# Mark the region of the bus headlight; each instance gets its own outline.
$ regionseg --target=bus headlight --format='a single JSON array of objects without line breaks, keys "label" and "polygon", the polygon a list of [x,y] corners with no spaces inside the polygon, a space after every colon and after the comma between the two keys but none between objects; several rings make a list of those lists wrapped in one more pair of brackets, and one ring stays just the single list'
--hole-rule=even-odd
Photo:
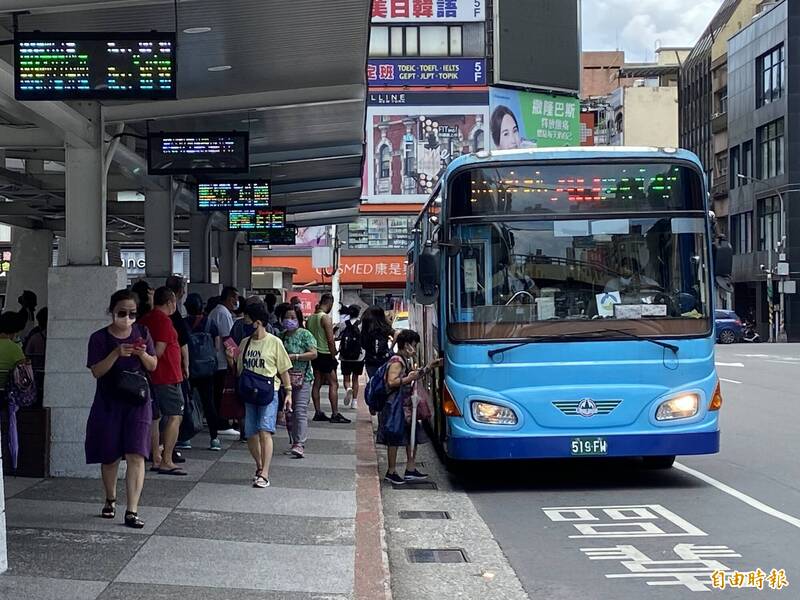
[{"label": "bus headlight", "polygon": [[656,420],[661,421],[689,418],[697,414],[699,406],[699,395],[690,393],[681,395],[661,403],[658,408],[656,414]]},{"label": "bus headlight", "polygon": [[516,425],[518,421],[517,416],[513,410],[507,407],[486,402],[474,401],[471,404],[472,417],[476,422],[484,424],[507,425]]}]

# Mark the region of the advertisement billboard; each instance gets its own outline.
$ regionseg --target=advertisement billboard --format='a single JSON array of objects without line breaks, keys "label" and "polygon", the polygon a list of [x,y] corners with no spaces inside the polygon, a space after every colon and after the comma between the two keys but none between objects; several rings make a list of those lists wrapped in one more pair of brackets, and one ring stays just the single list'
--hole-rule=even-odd
[{"label": "advertisement billboard", "polygon": [[581,66],[580,0],[494,0],[494,31],[503,33],[494,36],[493,63],[494,80],[489,84],[495,84],[538,89],[553,92],[578,94],[580,90]]},{"label": "advertisement billboard", "polygon": [[446,22],[476,22],[485,20],[485,0],[373,0],[372,7],[372,23],[412,22],[423,23]]},{"label": "advertisement billboard", "polygon": [[371,202],[382,203],[395,203],[399,202],[418,203],[425,202],[444,168],[457,157],[486,148],[486,138],[487,106],[387,106],[368,106],[367,117],[367,193],[365,197]]},{"label": "advertisement billboard", "polygon": [[367,79],[369,87],[391,86],[395,87],[410,86],[470,86],[486,84],[486,67],[484,58],[374,58],[368,60],[367,69]]},{"label": "advertisement billboard", "polygon": [[580,116],[580,102],[572,97],[547,95],[495,88],[490,88],[490,103],[491,115],[490,119],[491,145],[494,150],[542,147],[579,146],[581,141]]}]

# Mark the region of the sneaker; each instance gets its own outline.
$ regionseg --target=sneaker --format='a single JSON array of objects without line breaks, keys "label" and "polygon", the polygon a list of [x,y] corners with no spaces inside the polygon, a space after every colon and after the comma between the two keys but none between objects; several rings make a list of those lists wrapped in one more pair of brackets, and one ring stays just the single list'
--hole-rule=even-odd
[{"label": "sneaker", "polygon": [[288,449],[283,452],[283,455],[289,456],[293,456],[293,447]]},{"label": "sneaker", "polygon": [[314,416],[312,420],[312,421],[317,422],[327,422],[331,420],[324,412],[315,412]]},{"label": "sneaker", "polygon": [[351,407],[353,410],[357,410],[357,401],[355,397],[354,397],[352,402]]},{"label": "sneaker", "polygon": [[186,460],[179,451],[175,450],[173,453],[173,458],[172,462],[176,464],[181,464],[186,462]]},{"label": "sneaker", "polygon": [[259,476],[255,481],[253,484],[253,487],[258,488],[266,488],[270,486],[270,483],[268,479],[263,477],[264,476]]},{"label": "sneaker", "polygon": [[353,422],[349,419],[348,419],[339,413],[335,413],[337,414],[332,415],[330,419],[331,424],[332,423],[343,424],[347,424]]},{"label": "sneaker", "polygon": [[403,478],[407,481],[418,481],[427,479],[430,476],[421,472],[417,469],[412,471],[406,470]]},{"label": "sneaker", "polygon": [[233,436],[237,437],[241,435],[239,431],[232,428],[227,429],[219,431],[218,434],[223,435],[229,436]]},{"label": "sneaker", "polygon": [[214,439],[210,441],[209,450],[214,451],[221,451],[221,444],[219,440],[220,439]]},{"label": "sneaker", "polygon": [[394,485],[403,485],[406,483],[405,479],[401,477],[396,473],[389,473],[387,472],[384,479],[388,482]]},{"label": "sneaker", "polygon": [[352,388],[347,388],[343,402],[343,403],[345,407],[350,407],[353,400],[353,392]]},{"label": "sneaker", "polygon": [[178,441],[175,446],[176,449],[183,449],[185,450],[192,449],[191,441],[186,440],[188,441]]},{"label": "sneaker", "polygon": [[292,448],[290,452],[295,458],[304,458],[304,450],[303,446],[299,444],[295,444]]}]

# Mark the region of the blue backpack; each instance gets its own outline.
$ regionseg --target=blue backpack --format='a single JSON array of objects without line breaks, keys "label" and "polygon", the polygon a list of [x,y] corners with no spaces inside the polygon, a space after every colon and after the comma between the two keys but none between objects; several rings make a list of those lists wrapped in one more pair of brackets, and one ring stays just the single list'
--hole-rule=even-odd
[{"label": "blue backpack", "polygon": [[217,370],[217,352],[214,343],[214,339],[210,332],[210,320],[206,318],[205,325],[202,331],[191,333],[188,344],[189,356],[189,364],[190,378],[195,379],[206,378],[214,376]]},{"label": "blue backpack", "polygon": [[365,400],[368,407],[373,413],[377,413],[381,412],[385,405],[391,392],[386,382],[386,375],[391,361],[391,357],[379,368],[369,380],[365,389]]}]

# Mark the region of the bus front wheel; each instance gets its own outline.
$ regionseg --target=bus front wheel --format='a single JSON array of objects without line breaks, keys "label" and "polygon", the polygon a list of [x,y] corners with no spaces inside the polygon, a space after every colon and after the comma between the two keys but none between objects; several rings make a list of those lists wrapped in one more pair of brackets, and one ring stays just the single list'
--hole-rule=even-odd
[{"label": "bus front wheel", "polygon": [[676,457],[674,456],[647,456],[643,457],[644,467],[650,469],[668,469],[672,467],[675,461]]}]

